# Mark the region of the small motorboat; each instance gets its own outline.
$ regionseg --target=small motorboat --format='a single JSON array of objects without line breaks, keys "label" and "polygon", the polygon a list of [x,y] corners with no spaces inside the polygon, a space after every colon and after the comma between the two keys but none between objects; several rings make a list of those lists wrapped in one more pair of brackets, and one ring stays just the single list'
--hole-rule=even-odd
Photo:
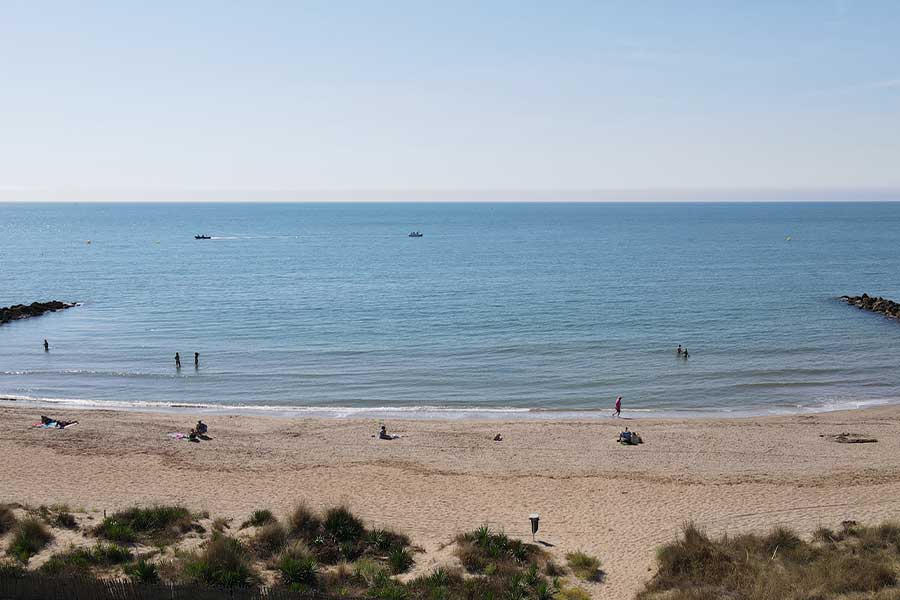
[{"label": "small motorboat", "polygon": [[207,240],[211,239],[211,237],[206,235],[196,235],[193,237],[197,240]]},{"label": "small motorboat", "polygon": [[415,238],[419,238],[424,237],[422,233],[418,231],[413,231],[408,234],[408,237]]}]

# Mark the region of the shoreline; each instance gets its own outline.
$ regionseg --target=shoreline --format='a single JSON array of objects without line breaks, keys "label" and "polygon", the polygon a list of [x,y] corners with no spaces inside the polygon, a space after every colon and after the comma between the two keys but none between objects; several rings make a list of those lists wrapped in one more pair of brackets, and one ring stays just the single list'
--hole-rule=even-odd
[{"label": "shoreline", "polygon": [[809,407],[777,407],[740,410],[732,409],[668,409],[624,408],[622,417],[611,417],[612,407],[593,409],[568,409],[512,407],[470,407],[462,408],[435,406],[355,407],[253,405],[225,405],[138,401],[81,400],[77,399],[38,399],[25,396],[0,395],[0,408],[12,407],[61,410],[112,411],[163,414],[194,414],[208,416],[245,416],[296,419],[302,418],[343,420],[362,419],[376,419],[438,421],[519,421],[531,422],[631,420],[641,421],[670,420],[706,420],[784,417],[825,414],[848,411],[855,411],[892,406],[900,406],[900,399],[867,400]]},{"label": "shoreline", "polygon": [[[542,514],[540,536],[561,563],[566,552],[582,550],[601,558],[607,581],[588,586],[594,598],[629,598],[653,573],[656,547],[675,538],[684,522],[693,521],[712,534],[758,531],[784,524],[807,536],[818,526],[834,527],[846,519],[874,523],[897,517],[900,503],[900,405],[805,415],[734,418],[559,421],[507,420],[395,420],[387,428],[401,438],[385,442],[374,437],[378,426],[372,419],[281,418],[231,415],[202,416],[213,440],[194,444],[169,438],[168,432],[187,431],[200,414],[60,409],[50,415],[80,423],[63,431],[31,428],[39,415],[29,406],[0,406],[0,481],[0,502],[43,504],[61,503],[96,511],[124,509],[134,505],[179,504],[217,516],[241,518],[262,507],[283,516],[303,499],[316,509],[345,502],[368,523],[403,530],[424,550],[415,559],[423,572],[448,563],[446,544],[457,534],[487,524],[514,537],[530,540],[529,513]],[[645,442],[639,446],[621,446],[614,441],[623,426],[636,427]],[[878,439],[876,443],[842,444],[829,437],[846,432]],[[491,441],[499,430],[505,440]]]}]

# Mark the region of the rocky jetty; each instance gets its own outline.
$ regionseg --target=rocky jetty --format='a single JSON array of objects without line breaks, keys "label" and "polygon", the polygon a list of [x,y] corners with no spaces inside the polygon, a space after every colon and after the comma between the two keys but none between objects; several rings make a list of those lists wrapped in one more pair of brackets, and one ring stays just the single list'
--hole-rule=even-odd
[{"label": "rocky jetty", "polygon": [[872,297],[864,293],[860,296],[841,296],[841,300],[846,302],[861,309],[883,314],[890,317],[900,319],[900,303],[881,297]]},{"label": "rocky jetty", "polygon": [[16,305],[0,308],[0,325],[1,325],[13,320],[28,318],[42,315],[47,312],[52,312],[76,306],[76,303],[67,303],[55,300],[46,302],[35,302],[29,305]]}]

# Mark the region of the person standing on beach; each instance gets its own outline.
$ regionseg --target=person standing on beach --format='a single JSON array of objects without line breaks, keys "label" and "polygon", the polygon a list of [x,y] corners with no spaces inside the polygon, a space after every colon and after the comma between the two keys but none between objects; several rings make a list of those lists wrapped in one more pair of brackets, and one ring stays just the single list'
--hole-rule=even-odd
[{"label": "person standing on beach", "polygon": [[199,354],[200,353],[196,352],[194,354],[194,363],[195,369],[199,368]]},{"label": "person standing on beach", "polygon": [[621,404],[622,396],[617,396],[617,398],[615,402],[615,407],[613,415],[615,417],[620,417],[621,415]]},{"label": "person standing on beach", "polygon": [[177,369],[181,369],[181,363],[180,356],[178,352],[176,352],[175,357],[175,365]]},{"label": "person standing on beach", "polygon": [[49,351],[49,344],[47,339],[44,339],[43,342],[44,351],[47,352]]}]

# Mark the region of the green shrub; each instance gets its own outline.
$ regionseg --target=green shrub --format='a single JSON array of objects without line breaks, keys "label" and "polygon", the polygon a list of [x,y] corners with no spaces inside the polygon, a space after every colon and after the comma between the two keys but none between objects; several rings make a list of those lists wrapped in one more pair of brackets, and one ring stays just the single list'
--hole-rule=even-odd
[{"label": "green shrub", "polygon": [[581,551],[567,553],[566,556],[568,566],[577,577],[584,580],[593,581],[599,580],[600,576],[600,560]]},{"label": "green shrub", "polygon": [[13,535],[8,547],[8,553],[17,559],[22,562],[27,562],[33,555],[38,553],[42,549],[54,538],[42,521],[33,517],[29,517],[19,522],[13,530]]},{"label": "green shrub", "polygon": [[129,543],[141,538],[157,543],[167,543],[175,540],[178,536],[195,528],[192,515],[186,508],[178,506],[155,506],[148,508],[134,507],[125,511],[118,512],[104,519],[96,530],[97,534],[110,540],[125,543]]},{"label": "green shrub", "polygon": [[523,565],[539,558],[543,563],[547,561],[545,554],[536,546],[530,544],[526,544],[519,540],[510,538],[502,532],[496,533],[486,526],[471,532],[457,536],[457,555],[466,569],[473,573],[484,573],[492,566],[514,563],[518,565]]},{"label": "green shrub", "polygon": [[69,529],[73,530],[78,528],[77,522],[74,516],[68,512],[59,512],[52,518],[51,523],[61,528]]},{"label": "green shrub", "polygon": [[290,534],[309,541],[315,538],[319,533],[322,523],[316,514],[304,503],[300,503],[295,508],[291,514],[289,520],[289,526]]},{"label": "green shrub", "polygon": [[366,534],[365,539],[365,544],[373,550],[381,552],[390,552],[400,548],[404,548],[409,546],[411,542],[407,536],[401,533],[395,531],[384,529],[373,529]]},{"label": "green shrub", "polygon": [[244,529],[248,527],[259,527],[275,521],[276,520],[272,512],[267,509],[260,509],[253,512],[249,518],[241,524],[240,529]]},{"label": "green shrub", "polygon": [[226,587],[247,587],[256,582],[257,577],[250,565],[248,556],[240,541],[223,535],[214,535],[201,554],[189,558],[185,567],[185,571],[189,578],[195,581],[212,585],[218,585]]},{"label": "green shrub", "polygon": [[154,583],[160,580],[159,572],[156,566],[142,558],[135,562],[125,567],[125,572],[132,581],[143,583]]},{"label": "green shrub", "polygon": [[265,525],[258,530],[251,544],[256,555],[263,559],[268,558],[275,554],[283,548],[287,539],[287,533],[283,525],[276,520]]},{"label": "green shrub", "polygon": [[13,529],[18,521],[12,509],[6,505],[0,505],[0,535],[2,535]]},{"label": "green shrub", "polygon": [[297,557],[287,555],[282,557],[278,564],[278,569],[282,583],[298,591],[316,588],[318,583],[318,565],[315,560],[311,555],[307,556]]},{"label": "green shrub", "polygon": [[365,533],[365,528],[362,522],[347,508],[342,506],[326,510],[323,526],[324,531],[334,540],[340,544],[354,544],[360,541],[363,537]]},{"label": "green shrub", "polygon": [[381,573],[376,578],[368,592],[368,597],[377,600],[406,600],[409,595],[405,587],[399,582],[393,579],[385,573]]},{"label": "green shrub", "polygon": [[109,566],[124,563],[132,559],[131,551],[118,545],[99,543],[92,548],[74,548],[64,552],[54,554],[39,568],[40,572],[49,575],[85,575],[92,566]]},{"label": "green shrub", "polygon": [[371,559],[364,558],[357,561],[354,565],[354,575],[364,581],[367,586],[371,587],[380,576],[384,574],[387,570],[385,566]]},{"label": "green shrub", "polygon": [[98,543],[91,552],[97,564],[106,565],[111,565],[124,563],[132,560],[133,556],[130,550],[116,544],[108,544]]},{"label": "green shrub", "polygon": [[402,547],[398,547],[391,551],[388,560],[388,564],[392,573],[395,574],[399,574],[404,573],[410,569],[414,562],[412,555],[409,551]]},{"label": "green shrub", "polygon": [[95,533],[99,536],[111,541],[122,543],[134,543],[137,539],[137,535],[129,524],[117,521],[115,518],[106,518],[95,528]]},{"label": "green shrub", "polygon": [[712,540],[692,525],[686,526],[680,538],[658,550],[658,572],[637,596],[638,600],[692,600],[710,598],[729,598],[755,600],[778,598],[829,600],[856,598],[893,598],[897,591],[897,565],[900,561],[900,527],[889,523],[876,527],[866,527],[854,522],[845,522],[837,532],[820,526],[808,543],[789,530],[779,527],[764,535],[746,534]]}]

